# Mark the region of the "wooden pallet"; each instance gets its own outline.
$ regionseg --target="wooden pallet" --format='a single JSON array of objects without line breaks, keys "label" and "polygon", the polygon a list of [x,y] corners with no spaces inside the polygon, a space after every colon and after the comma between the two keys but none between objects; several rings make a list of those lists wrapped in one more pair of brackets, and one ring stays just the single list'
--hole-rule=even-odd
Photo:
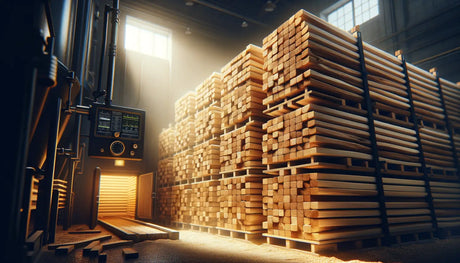
[{"label": "wooden pallet", "polygon": [[194,91],[190,91],[177,100],[174,105],[175,111],[175,121],[176,123],[190,116],[193,116],[196,112],[196,92]]},{"label": "wooden pallet", "polygon": [[210,76],[201,83],[196,89],[196,105],[197,111],[203,110],[207,107],[211,106],[215,106],[220,107],[221,94],[223,86],[222,77],[221,73],[213,72]]}]

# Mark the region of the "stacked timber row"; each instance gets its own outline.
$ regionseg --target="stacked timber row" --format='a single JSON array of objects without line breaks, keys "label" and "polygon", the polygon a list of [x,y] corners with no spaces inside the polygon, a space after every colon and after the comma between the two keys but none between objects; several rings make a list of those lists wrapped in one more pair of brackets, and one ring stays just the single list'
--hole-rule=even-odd
[{"label": "stacked timber row", "polygon": [[[455,84],[442,78],[437,77],[436,80],[441,94],[440,98],[445,110],[445,125],[449,136],[446,138],[445,134],[434,138],[435,147],[441,150],[451,149],[455,153],[453,156],[453,163],[457,173],[444,173],[442,177],[438,176],[431,178],[430,185],[433,198],[433,202],[438,226],[442,234],[451,229],[460,227],[460,138],[460,112],[459,108],[460,102],[460,87],[459,83]],[[450,148],[445,145],[446,139],[450,139]],[[445,168],[452,168],[452,163],[451,165]],[[444,142],[442,146],[439,143]]]},{"label": "stacked timber row", "polygon": [[368,237],[378,237],[382,234],[376,180],[373,173],[370,136],[367,115],[368,113],[364,106],[364,93],[356,38],[336,28],[301,10],[264,39],[265,68],[267,72],[264,78],[264,89],[268,95],[264,103],[267,107],[265,112],[273,117],[263,125],[266,133],[263,140],[264,162],[268,168],[266,172],[276,177],[263,180],[263,204],[267,220],[264,224],[268,238],[293,239],[306,240],[320,246],[325,242],[335,242],[339,240]]},{"label": "stacked timber row", "polygon": [[175,118],[176,122],[175,129],[175,153],[173,162],[175,183],[183,184],[192,179],[193,169],[194,164],[193,159],[193,147],[195,144],[196,139],[195,130],[196,97],[196,92],[189,92],[175,102]]},{"label": "stacked timber row", "polygon": [[220,99],[223,86],[221,75],[220,73],[214,73],[196,88],[197,100],[197,112],[195,116],[195,127],[196,139],[194,149],[194,169],[193,178],[199,179],[195,181],[214,179],[219,175],[220,169],[220,155],[219,151],[220,147],[220,136],[222,133],[221,125],[222,114],[221,103]]},{"label": "stacked timber row", "polygon": [[247,235],[262,231],[262,204],[261,200],[263,171],[261,142],[263,134],[262,125],[266,118],[263,112],[264,107],[262,102],[266,95],[262,89],[263,75],[263,56],[261,48],[253,45],[248,45],[243,51],[222,68],[223,87],[221,100],[222,110],[222,128],[224,132],[220,138],[220,171],[222,176],[218,190],[220,208],[218,224],[218,228],[233,231],[244,231]]},{"label": "stacked timber row", "polygon": [[222,79],[220,73],[214,73],[196,88],[197,100],[197,112],[195,116],[195,127],[196,139],[194,149],[194,158],[193,183],[191,184],[192,194],[192,203],[191,208],[192,214],[191,223],[195,225],[214,227],[217,225],[217,214],[219,211],[219,204],[217,198],[217,187],[218,183],[217,179],[220,171],[220,148],[221,122],[222,114],[220,98],[223,87]]},{"label": "stacked timber row", "polygon": [[411,108],[413,104],[410,98],[410,88],[407,82],[403,62],[396,57],[364,43],[363,50],[367,80],[372,108],[378,159],[380,163],[379,170],[375,172],[376,177],[381,177],[382,190],[380,194],[385,200],[382,218],[386,218],[388,228],[384,224],[382,229],[388,231],[388,235],[396,236],[408,233],[430,233],[434,231],[433,224],[432,209],[430,208],[429,195],[423,171],[422,158],[416,131],[417,127]]},{"label": "stacked timber row", "polygon": [[191,223],[195,225],[213,227],[217,226],[217,221],[218,219],[217,214],[219,211],[219,205],[217,193],[217,187],[220,183],[216,180],[209,180],[190,184],[192,191],[191,198]]},{"label": "stacked timber row", "polygon": [[[438,180],[430,182],[431,178],[456,178],[457,171],[453,155],[454,151],[448,130],[439,88],[433,76],[361,41],[359,33],[355,37],[330,25],[302,9],[263,40],[265,74],[263,87],[267,94],[264,104],[268,108],[263,112],[273,117],[264,124],[263,159],[268,168],[266,172],[276,176],[263,181],[263,196],[264,212],[268,219],[264,223],[268,238],[299,238],[317,246],[354,239],[376,238],[384,236],[388,238],[409,233],[431,233],[437,230],[437,216],[452,226],[458,221],[458,205],[445,205],[449,197],[451,202],[460,196],[458,185]],[[441,194],[442,190],[449,191],[449,195]]]},{"label": "stacked timber row", "polygon": [[175,152],[175,128],[171,125],[167,128],[162,129],[162,130],[159,135],[159,160],[163,159],[168,158],[173,156]]},{"label": "stacked timber row", "polygon": [[182,184],[178,185],[173,185],[171,193],[171,222],[187,223],[191,223],[192,217],[192,190],[190,184]]},{"label": "stacked timber row", "polygon": [[[167,224],[175,221],[186,220],[191,221],[191,213],[189,210],[191,189],[179,185],[179,184],[188,183],[192,177],[193,169],[193,147],[195,143],[195,124],[196,102],[196,96],[195,92],[189,92],[175,102],[175,125],[170,125],[168,129],[163,129],[159,136],[159,158],[157,170],[157,177],[156,184],[158,185],[157,196],[157,200],[159,213],[158,220]],[[180,207],[184,204],[184,208]],[[181,205],[180,201],[184,202]]]},{"label": "stacked timber row", "polygon": [[158,161],[158,165],[157,170],[158,170],[157,175],[158,181],[157,179],[157,183],[161,189],[162,186],[163,187],[173,186],[175,180],[174,173],[174,165],[173,167],[174,158],[172,157],[167,157],[169,158],[165,158]]},{"label": "stacked timber row", "polygon": [[156,202],[159,211],[157,219],[160,223],[167,225],[171,225],[172,215],[172,186],[162,186],[157,189]]},{"label": "stacked timber row", "polygon": [[448,178],[456,173],[455,161],[452,154],[452,142],[447,129],[447,120],[437,78],[432,74],[407,63],[407,71],[413,100],[414,108],[418,122],[421,144],[428,174],[433,178]]}]

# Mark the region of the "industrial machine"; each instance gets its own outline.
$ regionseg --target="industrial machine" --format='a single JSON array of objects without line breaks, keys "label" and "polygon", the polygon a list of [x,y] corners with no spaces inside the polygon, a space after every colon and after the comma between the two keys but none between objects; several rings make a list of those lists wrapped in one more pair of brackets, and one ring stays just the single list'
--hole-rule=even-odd
[{"label": "industrial machine", "polygon": [[145,111],[125,107],[101,104],[93,104],[90,110],[90,116],[91,122],[88,155],[92,157],[100,158],[119,159],[141,160],[143,156],[145,117]]}]

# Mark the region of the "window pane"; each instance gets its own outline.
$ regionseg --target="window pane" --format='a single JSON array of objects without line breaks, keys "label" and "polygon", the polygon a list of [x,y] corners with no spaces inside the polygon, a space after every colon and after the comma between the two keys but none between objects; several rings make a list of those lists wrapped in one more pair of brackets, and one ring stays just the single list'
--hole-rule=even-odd
[{"label": "window pane", "polygon": [[141,53],[146,55],[153,56],[163,59],[168,60],[170,59],[170,39],[171,35],[169,31],[161,28],[157,26],[134,18],[128,16],[125,29],[126,29],[125,38],[125,49]]},{"label": "window pane", "polygon": [[353,26],[352,2],[350,1],[345,4],[328,14],[327,18],[328,22],[329,22],[338,27],[344,30],[350,30]]},{"label": "window pane", "polygon": [[379,11],[378,0],[354,0],[355,22],[357,24],[361,24],[365,22],[378,15]]}]

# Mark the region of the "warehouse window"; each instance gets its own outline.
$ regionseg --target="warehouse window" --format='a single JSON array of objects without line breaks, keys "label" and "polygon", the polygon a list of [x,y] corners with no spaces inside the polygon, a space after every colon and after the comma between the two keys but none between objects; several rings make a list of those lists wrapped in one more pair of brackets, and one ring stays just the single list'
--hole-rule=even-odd
[{"label": "warehouse window", "polygon": [[171,33],[169,30],[165,29],[153,24],[145,22],[141,20],[128,16],[126,22],[125,45],[125,49],[141,53],[147,55],[164,59],[169,61],[171,52]]},{"label": "warehouse window", "polygon": [[345,0],[338,2],[321,13],[322,17],[334,25],[344,30],[349,30],[356,25],[359,25],[371,19],[379,14],[379,0]]}]

